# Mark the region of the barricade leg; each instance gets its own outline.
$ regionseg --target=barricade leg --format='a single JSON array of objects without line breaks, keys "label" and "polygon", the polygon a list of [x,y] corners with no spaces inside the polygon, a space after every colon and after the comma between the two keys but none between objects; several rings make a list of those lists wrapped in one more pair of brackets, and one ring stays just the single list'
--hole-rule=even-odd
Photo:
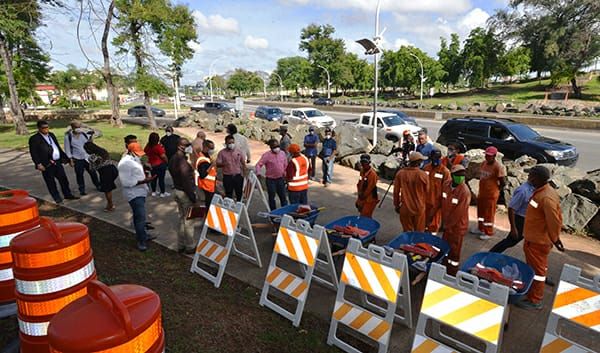
[{"label": "barricade leg", "polygon": [[[233,237],[228,235],[226,245],[223,246],[206,238],[208,227],[204,226],[202,231],[190,270],[193,273],[197,273],[214,284],[216,289],[220,286],[226,267],[233,243]],[[210,263],[207,265],[213,264],[217,266],[217,271],[215,275],[206,270],[199,265],[201,257]]]},{"label": "barricade leg", "polygon": [[[245,206],[242,208],[241,221],[236,232],[233,244],[233,250],[236,255],[248,261],[257,264],[258,268],[262,268],[262,263],[252,227],[248,214],[246,207]],[[240,250],[236,247],[236,241],[243,239],[247,246],[248,244],[252,253],[251,255]],[[241,231],[245,226],[248,231],[248,235],[242,233]]]},{"label": "barricade leg", "polygon": [[[325,233],[322,238],[316,260],[313,276],[313,280],[324,286],[335,291],[338,287],[338,281],[334,263],[328,239],[326,233]],[[306,271],[304,267],[302,271]],[[323,278],[322,275],[326,275]]]}]

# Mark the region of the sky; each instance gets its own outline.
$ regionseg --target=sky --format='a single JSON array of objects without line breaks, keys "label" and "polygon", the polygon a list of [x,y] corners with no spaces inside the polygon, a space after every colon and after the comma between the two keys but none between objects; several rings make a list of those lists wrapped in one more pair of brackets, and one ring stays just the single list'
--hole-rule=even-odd
[{"label": "sky", "polygon": [[[193,12],[198,32],[198,42],[191,44],[196,54],[183,68],[183,84],[192,84],[208,76],[212,66],[212,74],[220,74],[239,67],[252,71],[260,70],[270,72],[274,69],[279,58],[298,55],[307,56],[298,49],[301,29],[312,23],[333,25],[336,30],[334,37],[343,39],[347,50],[365,58],[364,51],[355,41],[362,38],[374,36],[376,0],[213,0],[209,1],[189,0],[172,0],[180,4],[187,4]],[[506,7],[507,0],[381,0],[380,29],[385,29],[382,46],[386,49],[396,49],[403,45],[416,46],[435,58],[442,37],[449,38],[451,33],[458,33],[462,41],[474,27],[483,26],[496,9]],[[80,8],[46,11],[45,26],[38,31],[42,47],[50,53],[52,59],[51,64],[54,69],[61,70],[69,63],[81,68],[93,68],[82,53],[77,41],[77,22]],[[104,9],[96,7],[92,9],[85,8],[82,24],[80,28],[81,45],[90,59],[97,64],[101,62],[100,50],[95,43],[101,36],[101,23],[97,21],[86,21],[88,13],[93,20],[95,13],[101,14]],[[116,59],[116,66],[125,72],[134,66],[130,58],[123,56]]]}]

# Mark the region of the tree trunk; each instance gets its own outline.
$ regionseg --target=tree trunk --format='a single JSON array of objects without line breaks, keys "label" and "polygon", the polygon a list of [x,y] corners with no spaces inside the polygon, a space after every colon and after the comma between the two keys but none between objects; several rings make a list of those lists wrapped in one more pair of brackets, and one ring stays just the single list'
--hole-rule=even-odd
[{"label": "tree trunk", "polygon": [[8,121],[7,120],[6,115],[4,111],[4,97],[1,93],[0,95],[0,123],[3,124],[7,124]]},{"label": "tree trunk", "polygon": [[12,56],[7,46],[4,36],[0,33],[0,54],[2,57],[6,74],[10,97],[10,107],[13,117],[16,135],[27,135],[28,132],[23,112],[20,106],[16,83],[13,72],[12,60]]},{"label": "tree trunk", "polygon": [[[132,23],[130,28],[133,42],[134,46],[134,54],[136,62],[136,72],[138,76],[144,74],[143,61],[142,57],[143,55],[143,50],[140,35],[141,26],[135,22]],[[144,104],[149,122],[150,128],[154,131],[157,127],[156,122],[154,118],[150,104],[150,93],[146,90],[143,92],[144,96]]]},{"label": "tree trunk", "polygon": [[578,98],[581,98],[581,86],[580,88],[577,84],[576,78],[574,76],[571,80],[571,84],[573,92],[573,95]]},{"label": "tree trunk", "polygon": [[118,90],[113,81],[113,77],[111,69],[108,45],[108,40],[111,26],[111,22],[114,15],[115,0],[112,0],[108,8],[101,44],[104,65],[103,68],[103,76],[107,89],[109,101],[111,105],[111,122],[114,126],[123,127],[123,123],[120,116],[120,104]]}]

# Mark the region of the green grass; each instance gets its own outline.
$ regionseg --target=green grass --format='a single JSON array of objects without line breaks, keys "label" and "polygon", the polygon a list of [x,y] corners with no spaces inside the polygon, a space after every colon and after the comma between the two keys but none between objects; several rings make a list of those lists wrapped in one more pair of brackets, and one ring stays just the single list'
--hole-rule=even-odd
[{"label": "green grass", "polygon": [[[87,120],[82,123],[92,128],[100,130],[103,135],[95,140],[95,143],[104,148],[110,153],[112,158],[118,160],[123,152],[124,148],[123,138],[127,135],[132,134],[138,136],[139,141],[142,146],[144,145],[150,132],[149,130],[138,125],[124,124],[123,128],[112,127],[109,122],[105,120]],[[37,133],[36,122],[26,122],[30,135],[26,136],[22,136],[14,134],[14,126],[11,124],[0,124],[0,148],[15,149],[24,149],[28,148],[28,140],[31,134]],[[71,120],[49,120],[50,127],[50,131],[54,133],[62,146],[64,134]]]}]

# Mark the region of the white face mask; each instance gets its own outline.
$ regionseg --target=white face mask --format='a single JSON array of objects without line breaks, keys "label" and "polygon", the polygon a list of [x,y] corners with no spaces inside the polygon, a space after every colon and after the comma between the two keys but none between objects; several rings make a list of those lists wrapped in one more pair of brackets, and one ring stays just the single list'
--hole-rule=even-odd
[{"label": "white face mask", "polygon": [[328,133],[325,137],[326,139],[330,139],[332,136],[329,134]]},{"label": "white face mask", "polygon": [[281,151],[280,147],[275,147],[277,148],[273,148],[272,151],[274,153],[279,153]]},{"label": "white face mask", "polygon": [[231,150],[234,149],[235,145],[236,144],[231,143],[229,144],[227,144],[226,147]]},{"label": "white face mask", "polygon": [[311,135],[314,135],[314,131],[309,131],[310,136]]},{"label": "white face mask", "polygon": [[208,156],[209,155],[212,155],[214,153],[214,149],[211,149],[207,151]]},{"label": "white face mask", "polygon": [[190,146],[188,146],[184,149],[184,153],[189,154],[191,154],[193,151],[191,144]]},{"label": "white face mask", "polygon": [[166,136],[171,136],[172,134],[172,132],[168,131],[166,132]]}]

